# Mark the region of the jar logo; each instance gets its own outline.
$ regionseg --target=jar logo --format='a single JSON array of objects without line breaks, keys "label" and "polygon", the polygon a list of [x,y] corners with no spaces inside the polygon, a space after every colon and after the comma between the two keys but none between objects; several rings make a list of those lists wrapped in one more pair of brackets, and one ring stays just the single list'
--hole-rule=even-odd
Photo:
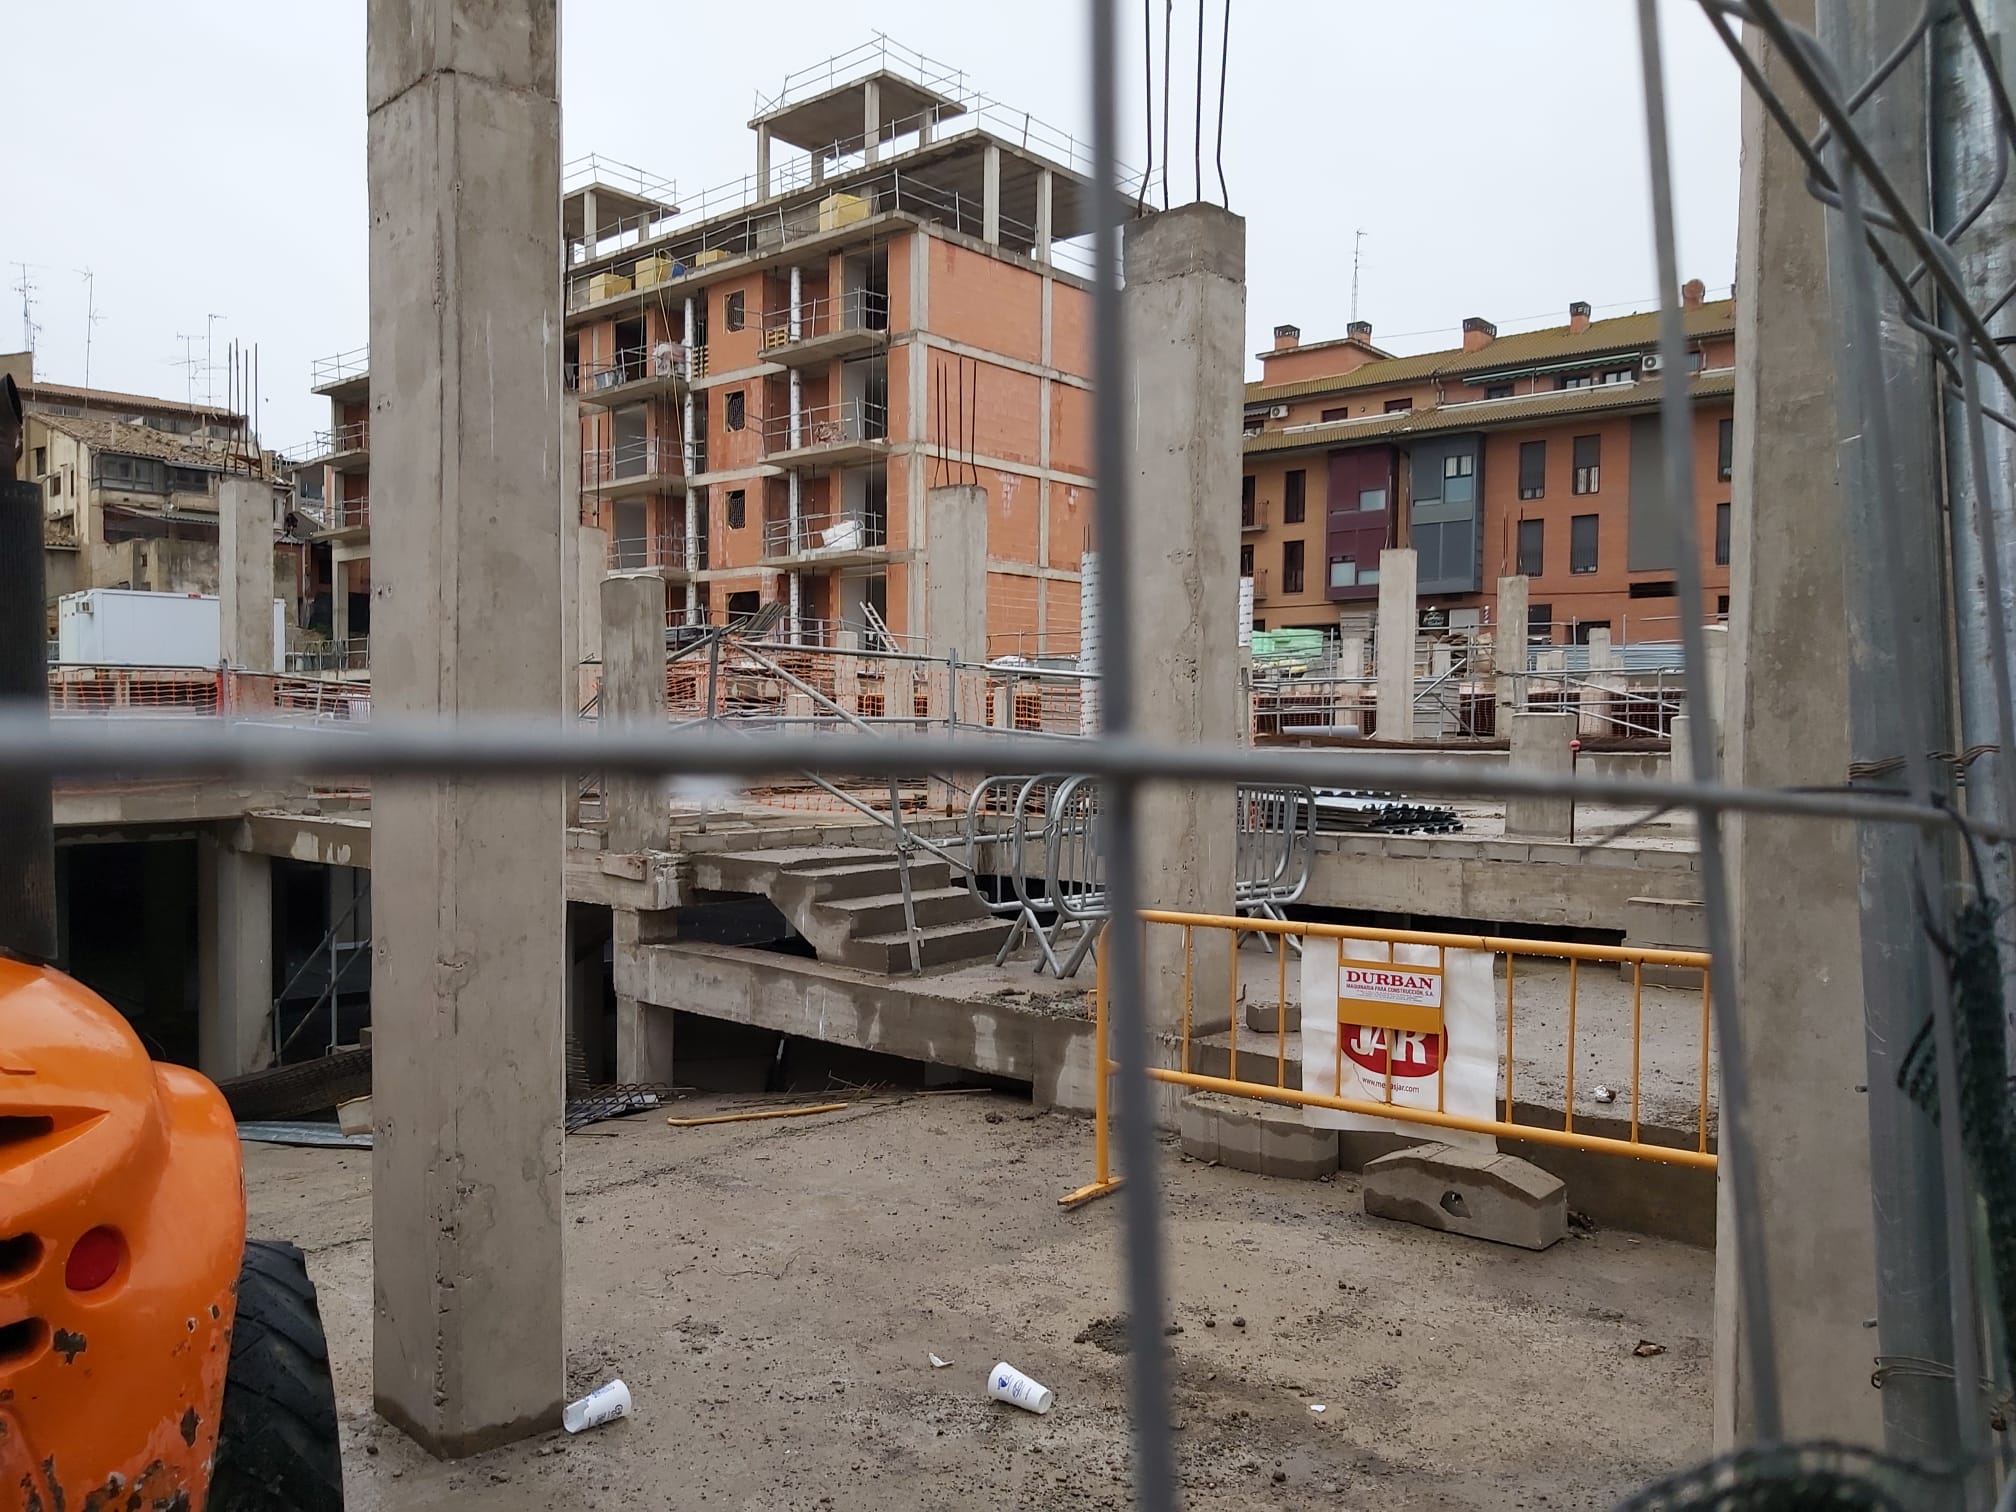
[{"label": "jar logo", "polygon": [[1415,1031],[1391,1031],[1371,1026],[1341,1025],[1345,1053],[1354,1063],[1382,1079],[1388,1072],[1388,1040],[1392,1044],[1391,1067],[1395,1079],[1411,1079],[1432,1076],[1440,1070],[1443,1058],[1444,1037]]}]

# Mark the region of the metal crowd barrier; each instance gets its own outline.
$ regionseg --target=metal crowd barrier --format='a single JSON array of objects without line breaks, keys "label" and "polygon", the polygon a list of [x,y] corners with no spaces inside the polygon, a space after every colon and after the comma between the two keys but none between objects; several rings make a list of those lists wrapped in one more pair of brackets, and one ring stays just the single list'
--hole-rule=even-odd
[{"label": "metal crowd barrier", "polygon": [[[1157,930],[1182,932],[1182,1021],[1173,1042],[1164,1035],[1147,1076],[1180,1087],[1302,1108],[1326,1109],[1434,1129],[1452,1130],[1681,1166],[1714,1169],[1718,1157],[1710,1145],[1710,957],[1704,952],[1558,942],[1146,910],[1140,914],[1151,943]],[[1435,1041],[1437,1066],[1447,1068],[1449,1042],[1443,1006],[1421,1007],[1396,1003],[1384,1011],[1354,1001],[1347,1021],[1339,1004],[1332,1085],[1345,1086],[1345,1027],[1379,1034],[1378,1053],[1385,1066],[1385,1096],[1375,1099],[1326,1094],[1291,1085],[1286,950],[1279,952],[1276,1030],[1257,1039],[1273,1047],[1271,1082],[1242,1073],[1254,1060],[1252,1030],[1244,1063],[1240,1050],[1239,942],[1249,934],[1310,941],[1369,942],[1386,947],[1386,962],[1401,971],[1396,946],[1428,947],[1437,953],[1431,972],[1445,982],[1450,951],[1483,952],[1494,957],[1494,996],[1502,1027],[1491,1117],[1454,1113],[1446,1107],[1447,1074],[1436,1076],[1437,1104],[1428,1108],[1394,1100],[1394,1067],[1405,1036]],[[1698,1079],[1692,1148],[1647,1139],[1641,1120],[1646,971],[1649,966],[1700,971]],[[1629,1131],[1624,1138],[1574,1126],[1580,970],[1587,963],[1620,964],[1631,969]],[[1548,959],[1568,962],[1563,1105],[1559,1125],[1515,1120],[1518,970],[1519,960]],[[1121,1185],[1112,1169],[1109,1130],[1111,1112],[1110,1077],[1119,1068],[1110,1058],[1106,950],[1100,948],[1094,995],[1094,1180],[1058,1200],[1068,1208],[1104,1195]],[[1198,993],[1213,990],[1198,983],[1195,962],[1200,933],[1231,932],[1231,970],[1224,986],[1226,1076],[1199,1072]],[[1320,1004],[1303,1002],[1304,1024]]]}]

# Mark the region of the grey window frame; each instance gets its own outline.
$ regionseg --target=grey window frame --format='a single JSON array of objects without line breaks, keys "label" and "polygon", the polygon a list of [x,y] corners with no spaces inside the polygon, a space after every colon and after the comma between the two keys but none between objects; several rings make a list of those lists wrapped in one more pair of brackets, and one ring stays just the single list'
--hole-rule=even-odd
[{"label": "grey window frame", "polygon": [[[1596,514],[1583,514],[1570,517],[1570,572],[1574,575],[1594,574],[1600,570],[1600,516]],[[1587,559],[1582,558],[1586,523]]]},{"label": "grey window frame", "polygon": [[[1519,498],[1523,501],[1544,498],[1547,454],[1547,441],[1542,438],[1520,442],[1518,465]],[[1538,467],[1530,471],[1537,481],[1529,481],[1528,457],[1537,457]]]},{"label": "grey window frame", "polygon": [[[1530,578],[1545,576],[1545,519],[1536,517],[1518,520],[1516,552],[1516,565],[1518,573]],[[1529,526],[1531,548],[1529,557]]]}]

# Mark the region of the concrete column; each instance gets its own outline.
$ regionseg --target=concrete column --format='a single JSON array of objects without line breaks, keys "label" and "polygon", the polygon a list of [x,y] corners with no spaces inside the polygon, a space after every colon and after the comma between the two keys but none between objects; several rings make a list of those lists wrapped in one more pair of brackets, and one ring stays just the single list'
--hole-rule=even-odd
[{"label": "concrete column", "polygon": [[[667,718],[665,644],[666,586],[658,573],[608,575],[601,581],[599,602],[602,625],[602,686],[598,717],[601,730],[606,734],[665,728]],[[659,779],[610,772],[603,776],[608,851],[621,854],[670,848],[670,811],[664,784]]]},{"label": "concrete column", "polygon": [[1693,775],[1691,749],[1688,743],[1691,721],[1686,714],[1676,714],[1670,721],[1670,749],[1668,776],[1672,782],[1691,782]]},{"label": "concrete column", "polygon": [[274,998],[272,959],[272,885],[269,858],[231,850],[221,835],[207,834],[198,839],[198,892],[199,1068],[215,1081],[265,1068],[272,1060],[271,1018]]},{"label": "concrete column", "polygon": [[[1136,596],[1133,682],[1138,735],[1174,746],[1238,741],[1243,712],[1234,675],[1238,630],[1237,524],[1224,502],[1236,498],[1240,479],[1246,228],[1242,218],[1200,202],[1132,227],[1125,241],[1125,331],[1134,392],[1125,405],[1133,415],[1134,531],[1130,569]],[[1156,783],[1143,790],[1139,836],[1144,902],[1151,906],[1218,914],[1233,912],[1235,860],[1234,794],[1223,786]],[[1167,1033],[1181,1025],[1183,967],[1180,931],[1163,928],[1147,931],[1146,1012],[1151,1029]],[[1197,983],[1226,982],[1230,966],[1228,941],[1220,931],[1198,931],[1194,970]],[[1208,1033],[1230,1020],[1223,992],[1199,991],[1192,1023]]]},{"label": "concrete column", "polygon": [[1416,608],[1417,554],[1411,547],[1381,551],[1377,630],[1377,720],[1375,734],[1380,741],[1411,742],[1414,737],[1414,671],[1417,613]]},{"label": "concrete column", "polygon": [[950,485],[927,491],[926,549],[916,568],[924,573],[925,632],[932,653],[942,655],[956,649],[964,661],[983,661],[987,653],[987,539],[989,504],[987,490],[981,485]]},{"label": "concrete column", "polygon": [[840,653],[834,660],[834,702],[847,712],[858,715],[860,711],[860,682],[861,664],[858,656],[860,633],[854,630],[842,630],[837,633],[836,650]]},{"label": "concrete column", "polygon": [[1705,656],[1705,684],[1710,706],[1717,720],[1718,758],[1722,756],[1727,744],[1729,684],[1729,625],[1710,625],[1703,628]]},{"label": "concrete column", "polygon": [[1338,676],[1346,678],[1355,678],[1364,676],[1366,653],[1366,639],[1364,635],[1356,632],[1340,634],[1338,645]]},{"label": "concrete column", "polygon": [[1607,670],[1613,665],[1614,659],[1611,630],[1604,628],[1597,628],[1589,631],[1586,644],[1588,669],[1591,673]]},{"label": "concrete column", "polygon": [[[1761,1225],[1769,1270],[1786,1436],[1881,1445],[1880,1394],[1870,1386],[1876,1284],[1862,1030],[1856,834],[1852,826],[1733,814],[1728,820],[1736,965],[1741,988],[1759,1209],[1739,1219]],[[1730,632],[1740,653],[1728,662],[1725,778],[1740,786],[1839,785],[1850,757],[1843,503],[1836,481],[1835,320],[1827,290],[1825,211],[1807,192],[1803,162],[1748,89],[1743,92],[1738,264],[1745,272],[1737,325]],[[1718,1220],[1715,1349],[1716,1440],[1722,1448],[1750,1438],[1753,1404],[1743,1354],[1732,1239],[1738,1219],[1725,1194]],[[1770,84],[1788,99],[1803,131],[1814,125],[1783,59],[1751,30],[1751,45]],[[1811,27],[1814,0],[1783,0],[1786,20]]]},{"label": "concrete column", "polygon": [[625,968],[626,959],[633,958],[640,944],[642,922],[637,911],[620,909],[614,912],[614,946],[618,989],[616,1001],[617,1080],[622,1083],[671,1083],[674,1079],[674,1011],[625,994],[622,989],[629,974]]},{"label": "concrete column", "polygon": [[1031,253],[1036,261],[1047,264],[1052,260],[1052,243],[1054,236],[1054,177],[1050,169],[1040,169],[1037,174],[1035,216],[1035,242]]},{"label": "concrete column", "polygon": [[595,191],[590,187],[583,192],[583,234],[585,254],[592,257],[599,238],[598,219],[598,209]]},{"label": "concrete column", "polygon": [[[1515,772],[1569,775],[1574,760],[1570,745],[1575,733],[1575,718],[1568,713],[1515,713],[1510,720],[1510,765]],[[1512,797],[1506,802],[1505,837],[1573,842],[1574,818],[1572,798]]]},{"label": "concrete column", "polygon": [[872,164],[878,161],[880,145],[881,103],[879,81],[871,78],[864,82],[863,93],[863,158],[865,163]]},{"label": "concrete column", "polygon": [[755,127],[756,143],[756,159],[755,180],[758,200],[767,199],[770,194],[771,172],[771,133],[767,124],[760,124]]},{"label": "concrete column", "polygon": [[1496,619],[1494,644],[1496,679],[1495,702],[1500,728],[1508,728],[1511,715],[1524,705],[1526,684],[1523,677],[1527,664],[1530,578],[1522,574],[1500,577],[1497,581]]},{"label": "concrete column", "polygon": [[[561,353],[557,0],[517,0],[500,27],[496,7],[478,0],[370,0],[367,13],[367,122],[374,475],[381,494],[402,502],[376,519],[374,702],[392,719],[560,718]],[[562,1218],[565,783],[553,777],[420,779],[377,786],[374,817],[374,1394],[378,1411],[436,1454],[466,1455],[552,1426],[564,1396]]]},{"label": "concrete column", "polygon": [[1000,238],[1001,196],[1001,156],[999,147],[991,142],[983,149],[982,228],[982,239],[991,245],[998,245]]},{"label": "concrete column", "polygon": [[[914,568],[925,574],[925,632],[930,653],[943,658],[956,651],[962,663],[984,663],[987,656],[987,558],[988,494],[980,485],[952,485],[931,489],[927,495],[926,550]],[[956,692],[942,667],[927,683],[930,717],[935,727],[949,724]],[[957,789],[934,778],[926,802],[936,811],[952,811],[964,802]]]},{"label": "concrete column", "polygon": [[274,615],[275,584],[272,486],[261,479],[226,477],[219,486],[220,594],[223,659],[236,669],[268,673],[282,670],[275,660]]}]

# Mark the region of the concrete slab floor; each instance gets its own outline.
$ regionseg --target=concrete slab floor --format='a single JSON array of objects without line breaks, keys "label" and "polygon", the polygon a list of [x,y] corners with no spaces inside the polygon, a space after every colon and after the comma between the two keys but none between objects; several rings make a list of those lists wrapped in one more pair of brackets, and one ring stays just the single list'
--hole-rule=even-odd
[{"label": "concrete slab floor", "polygon": [[[1054,1199],[1088,1177],[1089,1130],[1002,1096],[952,1095],[883,1100],[818,1118],[672,1131],[652,1115],[567,1140],[567,1328],[570,1395],[620,1374],[634,1394],[633,1419],[571,1439],[559,1432],[456,1464],[436,1463],[370,1414],[370,1157],[351,1151],[246,1147],[253,1233],[292,1238],[307,1248],[333,1352],[352,1512],[405,1512],[479,1504],[492,1509],[1124,1507],[1130,1499],[1125,1357],[1116,1354],[1121,1207],[1111,1200],[1066,1214]],[[1164,1150],[1177,1439],[1186,1508],[1595,1509],[1710,1447],[1710,1254],[1604,1231],[1533,1255],[1361,1217],[1355,1182],[1280,1183],[1194,1164]],[[1058,1406],[1042,1419],[984,1399],[983,1372],[1003,1357],[1054,1389]],[[1634,1358],[1640,1338],[1662,1343],[1665,1354]],[[696,1113],[734,1101],[715,1097],[681,1104]]]}]

